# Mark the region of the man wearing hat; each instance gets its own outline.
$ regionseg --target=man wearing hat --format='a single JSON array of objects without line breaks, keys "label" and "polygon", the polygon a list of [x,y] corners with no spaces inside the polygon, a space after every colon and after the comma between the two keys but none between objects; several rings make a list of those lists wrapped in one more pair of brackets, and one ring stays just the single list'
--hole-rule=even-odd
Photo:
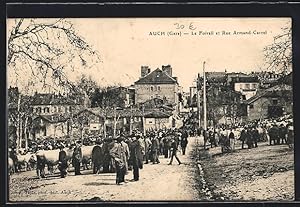
[{"label": "man wearing hat", "polygon": [[130,160],[132,161],[133,169],[133,173],[134,181],[138,181],[139,179],[139,169],[142,169],[142,165],[143,157],[141,151],[141,147],[138,139],[135,136],[131,139],[133,140],[131,144],[130,151]]},{"label": "man wearing hat", "polygon": [[116,183],[117,185],[121,185],[125,182],[126,166],[127,159],[126,156],[126,150],[124,146],[122,144],[122,137],[118,137],[116,142],[110,152],[111,157],[115,160],[116,168]]},{"label": "man wearing hat", "polygon": [[59,165],[58,169],[60,170],[60,174],[61,178],[65,178],[65,177],[67,174],[67,156],[65,151],[64,150],[64,146],[62,143],[59,147],[60,150],[59,155]]},{"label": "man wearing hat", "polygon": [[153,158],[153,164],[156,164],[154,163],[159,164],[160,162],[158,157],[159,149],[159,141],[156,135],[154,135],[152,139],[151,150]]},{"label": "man wearing hat", "polygon": [[81,141],[77,141],[76,144],[75,148],[74,149],[72,159],[73,165],[75,169],[75,175],[81,175],[80,170],[80,165],[82,161],[82,156],[81,145]]}]

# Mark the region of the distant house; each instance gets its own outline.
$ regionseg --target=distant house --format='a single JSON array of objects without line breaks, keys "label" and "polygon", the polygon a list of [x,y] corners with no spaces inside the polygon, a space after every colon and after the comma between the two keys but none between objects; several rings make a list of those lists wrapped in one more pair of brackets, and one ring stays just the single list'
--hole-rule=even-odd
[{"label": "distant house", "polygon": [[233,90],[242,94],[243,100],[247,100],[252,97],[256,95],[257,91],[259,88],[259,81],[257,77],[247,76],[249,77],[232,77],[230,83]]},{"label": "distant house", "polygon": [[172,114],[160,111],[151,111],[145,115],[145,130],[155,130],[167,128],[175,127],[175,122],[173,122],[172,115]]},{"label": "distant house", "polygon": [[116,109],[117,110],[111,109],[103,109],[98,107],[96,108],[86,108],[73,115],[72,120],[74,130],[73,131],[73,136],[77,138],[88,136],[103,136],[105,132],[108,135],[112,135],[115,126],[117,134],[125,131],[130,132],[130,126],[131,124],[132,130],[137,129],[141,131],[142,129],[142,121],[143,113],[139,110],[134,108]]},{"label": "distant house", "polygon": [[283,115],[288,113],[292,113],[293,105],[293,99],[292,88],[290,85],[282,84],[281,85],[277,85],[265,90],[260,92],[246,101],[245,102],[247,106],[247,120],[249,121],[262,119],[269,118],[275,118]]},{"label": "distant house", "polygon": [[169,103],[175,105],[179,108],[179,103],[178,105],[179,100],[178,95],[179,91],[179,87],[178,83],[177,78],[172,76],[172,69],[170,65],[162,66],[162,70],[158,68],[151,72],[151,69],[147,66],[142,66],[141,71],[141,78],[134,83],[135,91],[135,103],[143,103],[149,100],[156,98],[164,100]]},{"label": "distant house", "polygon": [[46,137],[53,137],[51,138],[60,137],[58,138],[63,137],[70,136],[71,126],[69,119],[70,117],[65,115],[59,114],[61,115],[55,114],[51,115],[41,115],[33,116],[32,119],[32,124],[30,132],[30,139],[36,140],[37,139],[42,139]]},{"label": "distant house", "polygon": [[72,113],[72,111],[84,106],[84,101],[80,98],[82,97],[76,97],[76,99],[71,99],[70,97],[59,95],[61,94],[46,93],[48,94],[35,93],[32,99],[31,105],[33,109],[33,113],[36,115],[48,115],[61,114]]},{"label": "distant house", "polygon": [[282,76],[282,74],[278,74],[270,71],[263,71],[259,72],[254,72],[250,74],[253,76],[257,76],[259,80],[260,84],[260,88],[265,89],[277,84],[279,82],[277,82]]}]

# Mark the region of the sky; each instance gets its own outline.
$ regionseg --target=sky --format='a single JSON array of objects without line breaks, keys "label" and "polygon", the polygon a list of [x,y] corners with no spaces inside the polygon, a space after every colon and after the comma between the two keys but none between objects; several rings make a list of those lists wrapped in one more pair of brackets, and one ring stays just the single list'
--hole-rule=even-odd
[{"label": "sky", "polygon": [[[189,86],[193,85],[198,72],[202,74],[204,60],[206,62],[205,67],[206,72],[217,71],[244,72],[259,71],[265,68],[264,61],[263,48],[273,42],[273,37],[281,33],[281,27],[290,26],[291,22],[290,18],[91,18],[89,19],[69,19],[74,25],[75,30],[96,50],[99,52],[102,62],[83,72],[79,69],[74,73],[69,76],[74,79],[82,73],[90,75],[101,85],[106,85],[119,83],[125,86],[133,84],[140,76],[140,69],[142,65],[147,65],[153,70],[162,66],[170,64],[173,69],[173,75],[178,77],[179,84],[183,87],[184,91],[188,91]],[[178,33],[181,32],[181,35],[173,35]],[[161,35],[154,35],[156,33]]]}]

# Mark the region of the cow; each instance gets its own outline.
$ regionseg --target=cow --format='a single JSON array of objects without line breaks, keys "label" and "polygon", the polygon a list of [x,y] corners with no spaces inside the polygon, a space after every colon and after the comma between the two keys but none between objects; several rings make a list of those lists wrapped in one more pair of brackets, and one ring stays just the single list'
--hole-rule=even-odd
[{"label": "cow", "polygon": [[82,162],[83,170],[88,169],[88,165],[91,164],[92,158],[91,160],[92,154],[92,153],[94,146],[83,146],[81,147],[82,153]]},{"label": "cow", "polygon": [[[36,153],[37,161],[37,169],[36,167],[37,176],[40,177],[44,178],[45,177],[45,173],[44,169],[47,164],[48,170],[52,175],[53,171],[54,171],[53,167],[59,164],[59,149],[54,149],[56,150],[41,150]],[[84,169],[88,169],[88,163],[90,163],[92,155],[92,151],[94,146],[83,146],[81,147],[82,153],[82,164]],[[64,148],[65,153],[66,151],[67,158],[70,162],[72,158],[73,153],[73,149],[71,148]]]},{"label": "cow", "polygon": [[21,154],[17,154],[16,157],[16,161],[15,166],[17,169],[17,171],[20,171],[23,166],[25,170],[31,170],[33,169],[36,162],[36,157],[34,153],[27,153],[23,155]]},{"label": "cow", "polygon": [[[41,150],[36,153],[37,165],[36,170],[38,178],[39,177],[45,178],[45,173],[44,169],[46,165],[47,165],[49,173],[52,174],[54,170],[53,167],[57,165],[59,162],[58,157],[59,159],[59,150],[58,149],[54,150]],[[66,152],[68,159],[70,159],[72,158],[73,150],[69,148],[64,149]]]}]

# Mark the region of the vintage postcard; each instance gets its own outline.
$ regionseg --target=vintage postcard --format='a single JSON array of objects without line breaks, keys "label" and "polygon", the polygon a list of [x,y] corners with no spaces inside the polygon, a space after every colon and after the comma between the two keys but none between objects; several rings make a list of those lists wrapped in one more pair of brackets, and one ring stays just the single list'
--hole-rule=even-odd
[{"label": "vintage postcard", "polygon": [[291,18],[33,18],[7,18],[7,27],[8,157],[9,202],[76,201],[294,201],[294,148],[292,58],[292,31]]}]

